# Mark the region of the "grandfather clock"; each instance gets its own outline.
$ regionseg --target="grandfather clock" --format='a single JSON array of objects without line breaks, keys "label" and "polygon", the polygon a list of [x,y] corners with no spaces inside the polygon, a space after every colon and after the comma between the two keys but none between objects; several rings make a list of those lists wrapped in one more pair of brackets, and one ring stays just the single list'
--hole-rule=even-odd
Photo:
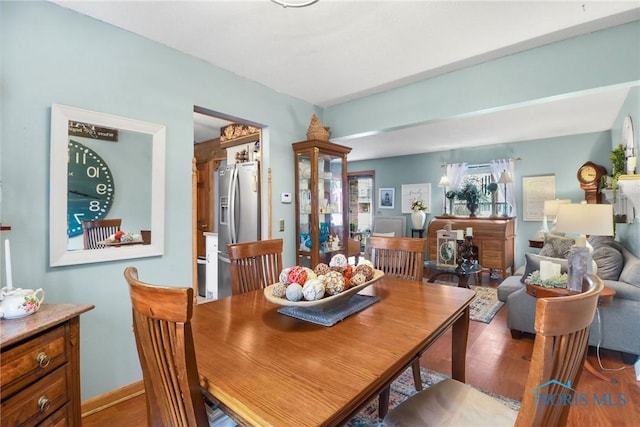
[{"label": "grandfather clock", "polygon": [[600,165],[595,164],[589,160],[579,168],[577,172],[577,178],[581,187],[585,193],[585,200],[590,204],[597,204],[601,203],[601,195],[600,190],[601,180],[607,173],[606,168]]}]

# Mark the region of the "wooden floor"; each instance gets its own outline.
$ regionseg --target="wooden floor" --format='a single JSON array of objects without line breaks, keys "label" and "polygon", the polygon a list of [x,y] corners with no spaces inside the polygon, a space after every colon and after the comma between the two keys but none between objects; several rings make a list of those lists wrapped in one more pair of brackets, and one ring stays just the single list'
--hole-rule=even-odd
[{"label": "wooden floor", "polygon": [[[503,306],[490,324],[471,321],[468,341],[466,382],[486,390],[518,400],[528,391],[524,389],[532,352],[534,336],[525,334],[521,340],[513,340],[506,326],[506,310]],[[606,368],[613,369],[626,368],[619,371],[604,371],[604,374],[612,378],[612,382],[602,381],[584,370],[577,388],[577,393],[585,393],[588,403],[582,406],[575,406],[571,409],[568,426],[575,427],[592,426],[605,427],[640,426],[640,383],[635,378],[635,370],[622,362],[621,353],[605,350],[600,351],[602,365]],[[143,395],[82,419],[84,427],[119,425],[126,426],[146,426],[146,411]],[[451,376],[451,336],[449,332],[425,353],[421,360],[422,366]],[[592,365],[600,371],[595,349],[590,347],[588,358]],[[495,287],[500,281],[489,280],[488,275],[483,275],[483,285]],[[594,399],[594,394],[598,396],[600,404]]]}]

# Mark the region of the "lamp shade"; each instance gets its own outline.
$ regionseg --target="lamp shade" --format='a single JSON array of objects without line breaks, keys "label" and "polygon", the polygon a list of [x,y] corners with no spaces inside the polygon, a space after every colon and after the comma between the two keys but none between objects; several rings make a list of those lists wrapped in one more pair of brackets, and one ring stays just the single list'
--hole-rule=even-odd
[{"label": "lamp shade", "polygon": [[572,200],[568,199],[555,199],[551,200],[544,200],[543,214],[549,217],[553,217],[557,216],[559,207],[562,204],[570,204]]},{"label": "lamp shade", "polygon": [[507,184],[507,183],[511,183],[514,181],[513,180],[509,171],[504,170],[501,175],[498,181],[498,183]]},{"label": "lamp shade", "polygon": [[447,176],[446,174],[441,177],[439,182],[438,185],[440,187],[445,187],[449,186],[449,181]]},{"label": "lamp shade", "polygon": [[560,204],[558,210],[556,228],[557,232],[569,233],[581,235],[612,236],[614,231],[613,228],[613,212],[612,205],[608,204]]}]

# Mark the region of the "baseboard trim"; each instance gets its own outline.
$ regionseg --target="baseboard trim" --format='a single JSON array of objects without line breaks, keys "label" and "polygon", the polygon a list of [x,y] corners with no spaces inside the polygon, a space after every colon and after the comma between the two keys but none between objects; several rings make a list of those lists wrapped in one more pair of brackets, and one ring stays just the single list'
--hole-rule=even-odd
[{"label": "baseboard trim", "polygon": [[86,400],[82,402],[81,407],[82,418],[96,413],[120,403],[138,396],[145,392],[144,386],[144,382],[141,380],[136,382],[94,397]]}]

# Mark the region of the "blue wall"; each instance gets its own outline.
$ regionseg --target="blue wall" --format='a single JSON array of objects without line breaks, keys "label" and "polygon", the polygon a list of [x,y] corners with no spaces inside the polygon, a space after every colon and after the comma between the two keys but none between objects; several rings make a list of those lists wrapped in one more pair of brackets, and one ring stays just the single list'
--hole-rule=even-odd
[{"label": "blue wall", "polygon": [[[194,105],[266,125],[263,158],[263,183],[267,168],[272,168],[273,222],[285,218],[286,232],[273,235],[285,239],[284,264],[292,264],[295,245],[293,205],[280,204],[279,193],[293,191],[292,142],[302,140],[312,113],[317,112],[338,137],[414,123],[600,86],[638,82],[638,22],[530,51],[325,110],[282,94],[159,44],[47,2],[4,2],[0,2],[0,76],[2,80],[0,167],[2,182],[2,222],[11,225],[14,283],[24,287],[45,287],[48,303],[95,304],[97,308],[81,317],[81,372],[83,400],[141,379],[131,326],[129,295],[122,273],[127,265],[137,266],[144,281],[187,286],[191,284],[191,171]],[[56,268],[48,268],[49,144],[50,109],[53,102],[167,125],[165,256],[161,257]],[[403,183],[438,182],[442,163],[454,161],[484,162],[494,158],[521,157],[515,186],[519,195],[520,176],[556,173],[559,196],[577,199],[580,193],[574,172],[587,158],[608,166],[606,157],[612,143],[610,132],[518,143],[349,165],[349,170],[376,169],[376,186],[399,186]],[[518,247],[540,227],[536,222],[519,224]],[[640,126],[637,91],[625,106]],[[625,234],[638,240],[638,224],[631,225]],[[433,187],[434,212],[438,211],[437,187]]]}]

